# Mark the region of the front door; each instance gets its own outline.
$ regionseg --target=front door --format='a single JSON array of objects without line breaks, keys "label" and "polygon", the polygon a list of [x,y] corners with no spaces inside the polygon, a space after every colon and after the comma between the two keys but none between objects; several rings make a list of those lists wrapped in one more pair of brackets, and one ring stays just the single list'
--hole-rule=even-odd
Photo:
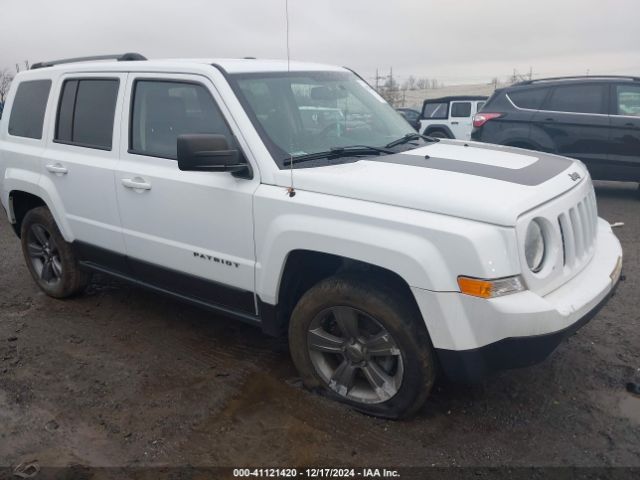
[{"label": "front door", "polygon": [[200,301],[236,312],[255,314],[254,283],[255,260],[253,234],[252,197],[259,183],[257,176],[250,180],[238,178],[227,172],[188,172],[179,170],[177,162],[177,136],[190,133],[215,133],[227,136],[231,148],[242,150],[227,121],[230,117],[210,79],[194,75],[165,75],[131,74],[127,84],[128,111],[122,123],[123,135],[128,135],[128,142],[123,142],[115,182],[126,249],[134,276],[149,284]]}]

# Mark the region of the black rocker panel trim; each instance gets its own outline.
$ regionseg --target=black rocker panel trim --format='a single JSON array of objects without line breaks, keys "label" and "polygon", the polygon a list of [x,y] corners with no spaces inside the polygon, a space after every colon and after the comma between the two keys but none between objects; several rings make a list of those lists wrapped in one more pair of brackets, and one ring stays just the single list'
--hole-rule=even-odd
[{"label": "black rocker panel trim", "polygon": [[105,273],[146,288],[169,295],[205,308],[239,317],[243,320],[248,320],[252,323],[261,323],[255,312],[255,301],[253,292],[247,291],[153,264],[133,258],[82,242],[76,241],[73,245],[81,265],[88,269]]}]

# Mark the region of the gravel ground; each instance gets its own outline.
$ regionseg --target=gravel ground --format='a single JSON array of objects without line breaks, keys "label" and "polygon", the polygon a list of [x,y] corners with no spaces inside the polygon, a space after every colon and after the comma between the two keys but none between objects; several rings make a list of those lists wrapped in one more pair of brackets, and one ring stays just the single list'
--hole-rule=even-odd
[{"label": "gravel ground", "polygon": [[300,389],[284,342],[263,336],[259,330],[103,277],[97,277],[85,295],[64,302],[48,298],[35,287],[24,264],[18,243],[4,217],[0,221],[0,465],[9,466],[36,459],[40,465],[61,466],[72,464],[103,466],[193,465],[201,466],[279,465],[514,466],[640,466],[640,399],[624,391],[627,381],[640,381],[640,311],[637,292],[640,287],[640,198],[635,185],[600,183],[596,186],[601,216],[611,222],[622,221],[627,225],[617,232],[624,246],[626,278],[607,307],[576,335],[568,339],[546,362],[531,368],[501,373],[474,387],[440,383],[420,414],[408,421],[394,422],[367,417]]}]

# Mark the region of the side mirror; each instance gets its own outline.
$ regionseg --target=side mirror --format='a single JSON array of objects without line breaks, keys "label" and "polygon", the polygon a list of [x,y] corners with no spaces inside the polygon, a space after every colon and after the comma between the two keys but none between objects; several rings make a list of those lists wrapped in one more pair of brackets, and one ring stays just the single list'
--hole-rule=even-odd
[{"label": "side mirror", "polygon": [[251,177],[252,172],[249,164],[240,160],[241,156],[239,150],[229,149],[227,138],[223,135],[217,134],[184,134],[177,137],[177,157],[179,170],[186,171],[229,172],[242,177]]}]

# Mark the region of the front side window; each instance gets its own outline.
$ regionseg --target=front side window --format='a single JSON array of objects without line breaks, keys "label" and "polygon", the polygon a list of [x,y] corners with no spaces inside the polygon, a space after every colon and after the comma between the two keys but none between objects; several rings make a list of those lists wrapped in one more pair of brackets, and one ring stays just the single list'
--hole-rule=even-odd
[{"label": "front side window", "polygon": [[640,117],[640,86],[636,85],[616,85],[616,115],[632,116],[636,116]]},{"label": "front side window", "polygon": [[133,106],[131,121],[130,153],[173,159],[177,159],[177,139],[179,135],[185,134],[208,133],[225,135],[231,142],[232,134],[213,98],[206,88],[199,84],[182,82],[151,80],[138,80],[135,84]]},{"label": "front side window", "polygon": [[110,150],[112,146],[114,120],[119,84],[119,79],[76,79],[64,81],[59,104],[55,138],[57,142],[92,148]]},{"label": "front side window", "polygon": [[448,119],[448,103],[444,102],[439,103],[425,103],[423,110],[423,118],[428,119]]},{"label": "front side window", "polygon": [[35,139],[42,139],[44,119],[51,86],[51,80],[37,80],[33,81],[26,81],[19,84],[14,100],[9,122],[8,131],[10,135]]},{"label": "front side window", "polygon": [[361,145],[380,147],[413,131],[403,118],[391,107],[365,82],[350,72],[336,72],[308,71],[310,72],[252,73],[232,75],[232,86],[267,147],[280,168],[293,156],[324,152],[344,146]]},{"label": "front side window", "polygon": [[453,102],[451,108],[451,117],[458,118],[469,117],[471,114],[471,102]]},{"label": "front side window", "polygon": [[594,84],[590,85],[573,85],[559,86],[554,89],[546,103],[544,110],[560,112],[602,114],[606,113],[605,102],[605,86],[601,84]]}]

